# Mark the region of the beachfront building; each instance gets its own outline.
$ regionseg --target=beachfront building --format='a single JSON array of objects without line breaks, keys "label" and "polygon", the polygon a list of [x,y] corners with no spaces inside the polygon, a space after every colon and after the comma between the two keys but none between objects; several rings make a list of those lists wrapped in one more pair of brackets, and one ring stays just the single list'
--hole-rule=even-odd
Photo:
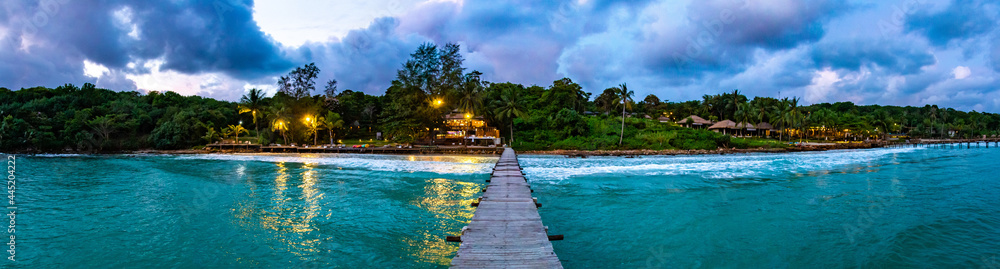
[{"label": "beachfront building", "polygon": [[710,121],[695,115],[691,115],[687,117],[676,122],[678,124],[685,127],[698,129],[702,129],[712,125],[712,122]]},{"label": "beachfront building", "polygon": [[488,126],[482,116],[477,116],[467,113],[462,113],[455,111],[444,116],[445,124],[445,129],[438,133],[436,139],[439,144],[474,145],[483,145],[483,146],[500,144],[499,137],[499,132],[496,128]]},{"label": "beachfront building", "polygon": [[756,125],[756,129],[757,129],[759,135],[769,137],[771,136],[771,132],[774,128],[773,127],[770,123],[766,122],[761,122]]},{"label": "beachfront building", "polygon": [[723,120],[708,127],[708,129],[716,132],[720,132],[724,134],[746,136],[760,135],[762,131],[767,131],[768,135],[772,126],[767,123],[761,123],[756,126],[750,123],[744,122],[737,123],[730,120]]},{"label": "beachfront building", "polygon": [[708,129],[716,132],[720,132],[724,134],[728,134],[733,133],[736,129],[737,131],[736,125],[738,125],[734,122],[730,120],[724,120],[719,122],[718,122],[708,127]]}]

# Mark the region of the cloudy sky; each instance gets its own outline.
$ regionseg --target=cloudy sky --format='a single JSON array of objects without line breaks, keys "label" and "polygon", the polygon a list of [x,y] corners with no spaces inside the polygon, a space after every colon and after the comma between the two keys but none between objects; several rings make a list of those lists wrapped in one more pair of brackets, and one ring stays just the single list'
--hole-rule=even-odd
[{"label": "cloudy sky", "polygon": [[185,0],[163,1],[129,0],[6,0],[0,3],[0,87],[13,88],[91,83],[114,90],[169,91],[233,100],[255,86],[273,91],[276,77],[304,64],[315,61],[321,70],[320,81],[337,78],[342,88],[382,94],[409,53],[424,42],[461,44],[467,67],[483,72],[488,80],[547,86],[554,80],[568,76],[592,93],[625,82],[641,98],[650,93],[674,101],[697,99],[702,95],[738,89],[752,96],[801,97],[804,103],[851,101],[861,104],[914,105],[934,104],[966,110],[1000,112],[1000,5],[997,1],[944,0],[839,1],[835,0],[660,0],[607,1],[599,0],[547,1],[387,0],[353,1],[300,0]]}]

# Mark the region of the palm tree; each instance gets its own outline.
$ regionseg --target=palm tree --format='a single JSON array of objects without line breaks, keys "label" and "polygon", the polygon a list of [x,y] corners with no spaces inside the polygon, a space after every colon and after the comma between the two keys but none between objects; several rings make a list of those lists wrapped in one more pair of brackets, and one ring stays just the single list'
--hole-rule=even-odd
[{"label": "palm tree", "polygon": [[737,105],[737,109],[734,116],[739,123],[737,124],[743,124],[743,128],[746,129],[748,124],[749,124],[753,117],[753,110],[748,103],[741,103]]},{"label": "palm tree", "polygon": [[785,98],[789,101],[786,107],[787,111],[786,112],[787,116],[786,119],[786,123],[795,127],[801,123],[802,119],[801,115],[798,110],[798,104],[799,98],[794,97],[790,99]]},{"label": "palm tree", "polygon": [[883,136],[883,141],[888,137],[884,135],[889,131],[890,126],[894,125],[893,119],[892,119],[887,111],[883,110],[878,110],[880,111],[876,112],[872,120],[872,124],[878,129]]},{"label": "palm tree", "polygon": [[308,132],[313,134],[314,136],[314,141],[313,145],[319,144],[318,143],[318,130],[320,125],[319,120],[318,118],[314,118],[311,116],[306,116],[302,122],[306,124],[307,130]]},{"label": "palm tree", "polygon": [[264,107],[264,91],[254,88],[249,90],[249,92],[241,97],[239,106],[238,106],[240,114],[249,113],[251,114],[253,122],[255,126],[255,133],[257,134],[258,142],[256,143],[260,143],[260,136],[259,129],[258,118],[261,114],[261,111]]},{"label": "palm tree", "polygon": [[500,100],[500,106],[496,111],[496,115],[499,120],[509,122],[511,135],[510,138],[512,146],[514,139],[514,133],[513,120],[516,118],[525,117],[526,115],[523,101],[514,89],[506,89],[501,93]]},{"label": "palm tree", "polygon": [[475,70],[474,72],[466,76],[463,84],[459,91],[458,109],[465,113],[477,114],[483,106],[483,101],[482,94],[484,89],[478,75],[482,74]]},{"label": "palm tree", "polygon": [[232,129],[228,127],[225,127],[220,130],[220,133],[223,139],[223,142],[231,136],[232,136],[233,132],[233,130]]},{"label": "palm tree", "polygon": [[280,131],[282,136],[284,144],[290,144],[287,137],[286,132],[289,128],[291,115],[291,111],[285,106],[281,104],[277,104],[279,105],[271,107],[268,114],[271,119],[271,131]]},{"label": "palm tree", "polygon": [[242,133],[248,133],[248,130],[246,129],[240,125],[229,125],[226,129],[230,130],[230,134],[235,136],[235,140],[238,145],[239,143],[239,135]]},{"label": "palm tree", "polygon": [[319,120],[321,127],[327,129],[330,137],[330,144],[333,145],[334,137],[333,131],[336,129],[343,128],[344,122],[339,114],[331,111],[329,111],[326,116],[320,118]]},{"label": "palm tree", "polygon": [[740,95],[738,89],[734,89],[733,93],[732,94],[732,99],[730,104],[732,107],[733,112],[735,118],[735,113],[740,109],[739,106],[742,103],[739,97]]},{"label": "palm tree", "polygon": [[618,98],[622,105],[622,121],[620,137],[619,146],[623,143],[623,139],[625,122],[625,118],[626,108],[630,108],[631,106],[630,102],[634,101],[632,99],[634,92],[628,90],[627,86],[624,82],[616,89]]}]

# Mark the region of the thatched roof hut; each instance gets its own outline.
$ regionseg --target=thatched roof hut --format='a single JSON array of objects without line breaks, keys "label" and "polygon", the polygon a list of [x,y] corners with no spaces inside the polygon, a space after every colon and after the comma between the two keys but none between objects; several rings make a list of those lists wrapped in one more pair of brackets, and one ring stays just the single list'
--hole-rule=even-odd
[{"label": "thatched roof hut", "polygon": [[689,119],[691,120],[691,124],[694,125],[710,125],[713,123],[712,122],[695,115],[691,115],[675,123],[683,125],[687,124]]},{"label": "thatched roof hut", "polygon": [[730,120],[723,120],[707,128],[710,129],[736,129],[736,123]]},{"label": "thatched roof hut", "polygon": [[743,122],[736,124],[735,129],[743,129],[752,130],[756,130],[755,126],[749,123]]},{"label": "thatched roof hut", "polygon": [[756,126],[758,130],[772,130],[773,128],[774,127],[770,124],[766,122],[762,122],[758,124]]}]

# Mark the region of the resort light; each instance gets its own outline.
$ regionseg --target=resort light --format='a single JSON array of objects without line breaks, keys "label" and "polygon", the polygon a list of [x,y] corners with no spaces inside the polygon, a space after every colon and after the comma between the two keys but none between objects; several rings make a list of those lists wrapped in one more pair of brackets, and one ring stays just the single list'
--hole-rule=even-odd
[{"label": "resort light", "polygon": [[439,106],[443,105],[443,100],[441,99],[435,99],[433,103],[435,107],[441,107]]},{"label": "resort light", "polygon": [[466,119],[471,119],[472,115],[470,113],[466,113],[465,116]]}]

